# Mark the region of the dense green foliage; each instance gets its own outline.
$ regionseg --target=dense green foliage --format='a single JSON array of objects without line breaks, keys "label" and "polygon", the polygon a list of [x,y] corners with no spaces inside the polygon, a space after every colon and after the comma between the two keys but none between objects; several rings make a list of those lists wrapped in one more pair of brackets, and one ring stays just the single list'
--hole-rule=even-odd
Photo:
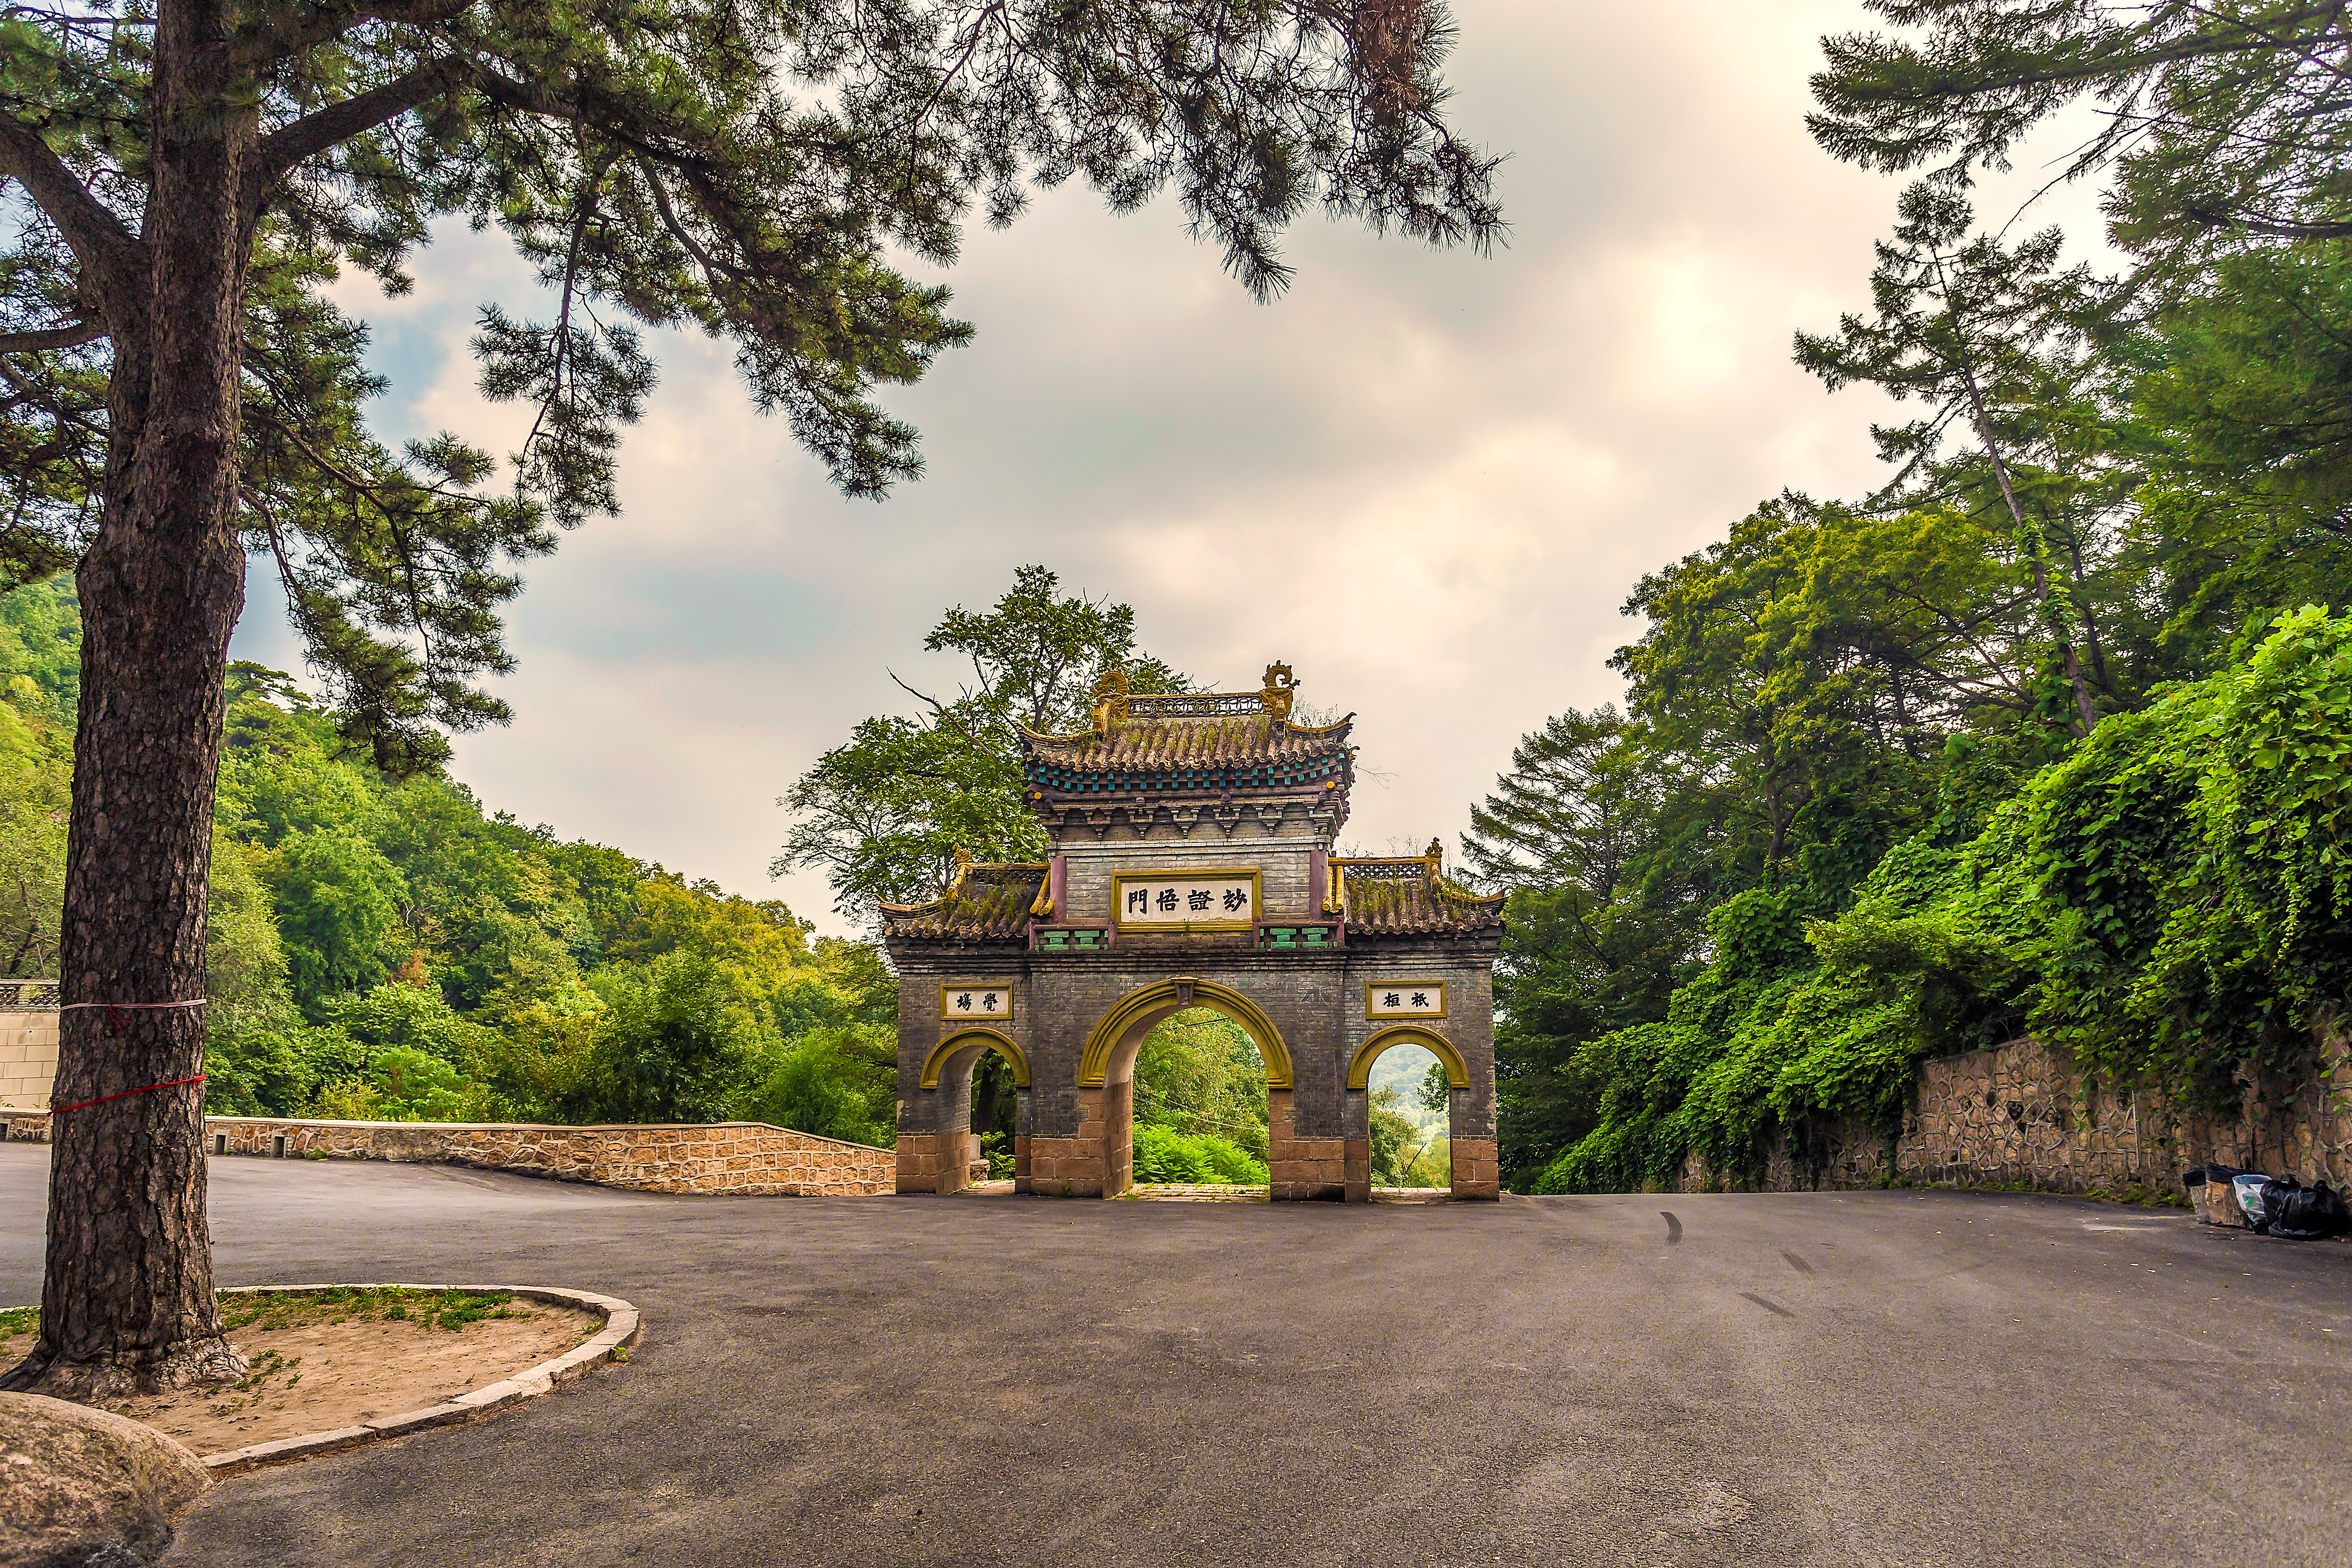
[{"label": "dense green foliage", "polygon": [[1575,1053],[1579,1073],[1602,1085],[1596,1125],[1536,1178],[1539,1190],[1608,1190],[1670,1181],[1689,1155],[1723,1178],[1753,1178],[1766,1132],[1831,1115],[1867,1120],[1892,1137],[1918,1059],[1985,1046],[2023,1031],[2066,1050],[2112,1083],[2161,1082],[2202,1107],[2234,1109],[2243,1062],[2288,1071],[2307,1060],[2313,1030],[2352,990],[2352,621],[2314,609],[2284,619],[2246,664],[2166,692],[2143,711],[2109,719],[2065,759],[2040,770],[1969,839],[1929,828],[1886,855],[1836,918],[1805,922],[1801,895],[1751,888],[1715,907],[1708,965],[1674,994],[1664,1019],[1598,1037]]},{"label": "dense green foliage", "polygon": [[[733,897],[601,845],[567,841],[483,810],[466,788],[430,769],[398,779],[379,771],[286,676],[245,664],[234,668],[209,899],[207,1107],[216,1113],[320,1114],[362,1119],[541,1119],[572,1122],[754,1119],[885,1145],[894,1139],[896,986],[871,946],[818,939],[781,904]],[[69,580],[56,579],[0,599],[0,807],[13,829],[0,843],[0,928],[19,975],[54,974],[78,634]]]},{"label": "dense green foliage", "polygon": [[[2191,1108],[2233,1109],[2250,1065],[2292,1071],[2352,994],[2351,620],[2331,614],[2352,580],[2352,301],[2340,97],[2323,86],[2352,60],[2352,35],[2328,7],[2042,6],[2016,0],[1885,0],[1872,8],[1913,35],[1831,39],[1815,132],[1837,154],[1887,170],[1948,162],[1903,196],[1894,239],[1879,246],[1871,311],[1798,340],[1798,359],[1832,386],[1869,382],[1927,412],[1873,432],[1896,476],[1882,492],[1849,505],[1784,495],[1638,585],[1625,607],[1645,628],[1614,660],[1628,680],[1625,708],[1564,714],[1525,739],[1465,845],[1475,873],[1515,889],[1497,996],[1504,1177],[1518,1187],[1612,1189],[1675,1180],[1693,1164],[1720,1180],[1753,1179],[1769,1144],[1843,1116],[1894,1133],[1918,1061],[2032,1032],[2113,1083],[2151,1084]],[[2108,117],[2077,167],[2110,177],[2109,236],[2134,263],[2120,280],[2060,269],[2055,230],[2011,245],[1969,230],[1969,170],[1995,163],[2033,123],[2088,91]]]},{"label": "dense green foliage", "polygon": [[1180,1012],[1157,1025],[1139,1049],[1134,1076],[1135,1180],[1260,1186],[1268,1180],[1268,1096],[1264,1063],[1247,1032],[1218,1012],[1198,1008]]}]

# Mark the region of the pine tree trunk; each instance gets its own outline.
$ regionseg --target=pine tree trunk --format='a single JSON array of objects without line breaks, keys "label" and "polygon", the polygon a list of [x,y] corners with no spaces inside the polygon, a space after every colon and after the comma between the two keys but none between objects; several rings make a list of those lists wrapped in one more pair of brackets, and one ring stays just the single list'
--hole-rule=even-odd
[{"label": "pine tree trunk", "polygon": [[53,1115],[50,1197],[40,1333],[34,1350],[0,1385],[82,1399],[236,1378],[246,1366],[222,1336],[213,1291],[200,1083],[136,1092],[203,1071],[205,1009],[109,1012],[79,1004],[178,1002],[205,997],[205,939],[213,802],[221,741],[226,645],[243,604],[244,564],[236,526],[243,279],[252,241],[238,195],[257,131],[252,112],[226,90],[225,11],[202,0],[161,7],[155,38],[154,152],[142,275],[113,289],[104,304],[114,352],[110,398],[110,443],[103,524],[78,574],[85,636],[64,906],[60,1056],[53,1105],[122,1096]]}]

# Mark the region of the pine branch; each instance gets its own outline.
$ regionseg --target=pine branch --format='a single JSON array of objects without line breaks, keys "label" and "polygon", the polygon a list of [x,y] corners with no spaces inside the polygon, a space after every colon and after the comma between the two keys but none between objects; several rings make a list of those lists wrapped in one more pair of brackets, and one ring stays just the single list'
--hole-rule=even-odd
[{"label": "pine branch", "polygon": [[438,57],[390,83],[322,109],[260,139],[255,152],[255,176],[247,199],[249,209],[256,212],[271,189],[299,163],[394,119],[447,90],[463,78],[466,61],[457,55]]},{"label": "pine branch", "polygon": [[110,287],[128,272],[131,256],[139,245],[121,219],[92,195],[83,183],[37,131],[14,120],[0,120],[0,172],[19,182],[89,273]]},{"label": "pine branch", "polygon": [[33,353],[74,347],[106,338],[110,333],[102,322],[88,320],[71,326],[10,333],[0,333],[0,354]]}]

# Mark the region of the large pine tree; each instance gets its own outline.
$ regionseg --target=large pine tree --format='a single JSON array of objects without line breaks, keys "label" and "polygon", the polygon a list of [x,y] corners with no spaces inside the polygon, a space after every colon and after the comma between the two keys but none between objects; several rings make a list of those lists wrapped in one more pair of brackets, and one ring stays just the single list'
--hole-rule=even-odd
[{"label": "large pine tree", "polygon": [[[0,266],[0,581],[76,570],[86,627],[66,900],[58,1104],[110,1098],[57,1116],[41,1337],[5,1385],[86,1396],[236,1375],[214,1308],[200,1140],[201,1008],[204,992],[204,907],[226,653],[251,553],[270,562],[351,737],[394,771],[442,755],[441,733],[503,716],[472,682],[506,663],[496,611],[557,529],[613,507],[615,427],[634,418],[654,374],[633,322],[725,333],[758,402],[781,413],[849,494],[874,495],[919,469],[914,434],[872,401],[877,382],[911,381],[968,330],[887,258],[951,261],[966,218],[1012,219],[1031,185],[1084,177],[1124,211],[1167,189],[1259,296],[1285,283],[1276,236],[1310,204],[1437,243],[1487,241],[1497,230],[1489,159],[1461,143],[1442,120],[1445,14],[1418,0],[27,0],[0,19],[0,169],[12,222]],[[487,392],[539,410],[508,489],[488,456],[450,435],[393,453],[364,433],[363,334],[320,291],[341,265],[404,288],[410,256],[445,214],[503,228],[537,267],[554,304],[543,321],[486,308],[476,343]]]}]

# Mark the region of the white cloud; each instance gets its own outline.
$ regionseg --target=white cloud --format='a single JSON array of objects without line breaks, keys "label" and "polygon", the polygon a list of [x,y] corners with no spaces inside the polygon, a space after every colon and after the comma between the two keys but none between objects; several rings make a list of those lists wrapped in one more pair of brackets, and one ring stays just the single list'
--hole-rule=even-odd
[{"label": "white cloud", "polygon": [[[1537,0],[1461,0],[1454,114],[1471,136],[1513,153],[1502,174],[1511,243],[1485,260],[1311,221],[1291,236],[1299,284],[1276,306],[1254,306],[1165,204],[1117,220],[1083,189],[1050,193],[1010,232],[975,232],[948,280],[981,337],[889,402],[925,429],[930,472],[882,506],[841,501],[782,425],[751,408],[722,343],[661,334],[664,382],[622,455],[623,518],[593,523],[531,573],[511,622],[521,669],[499,687],[519,714],[511,728],[459,738],[456,770],[491,804],[759,894],[784,824],[772,799],[860,716],[903,704],[884,672],[953,683],[919,643],[944,605],[991,601],[1029,559],[1136,605],[1145,644],[1189,671],[1246,685],[1276,656],[1297,664],[1312,703],[1358,710],[1365,760],[1392,781],[1360,789],[1349,838],[1370,843],[1453,839],[1520,735],[1559,709],[1615,695],[1607,654],[1635,630],[1617,612],[1637,577],[1704,543],[1782,486],[1852,495],[1877,482],[1863,395],[1830,398],[1789,362],[1790,334],[1865,303],[1871,242],[1889,221],[1898,185],[1831,162],[1801,126],[1820,34],[1870,25],[1858,2],[1715,4],[1694,12]],[[481,400],[466,345],[481,300],[530,308],[530,277],[498,236],[456,228],[420,257],[415,295],[383,303],[350,279],[340,295],[376,324],[393,435],[448,427],[501,453],[520,438],[523,416]],[[287,659],[258,591],[239,653]],[[822,882],[797,876],[782,896],[831,925]],[[2028,162],[2011,187],[2048,177]]]}]

